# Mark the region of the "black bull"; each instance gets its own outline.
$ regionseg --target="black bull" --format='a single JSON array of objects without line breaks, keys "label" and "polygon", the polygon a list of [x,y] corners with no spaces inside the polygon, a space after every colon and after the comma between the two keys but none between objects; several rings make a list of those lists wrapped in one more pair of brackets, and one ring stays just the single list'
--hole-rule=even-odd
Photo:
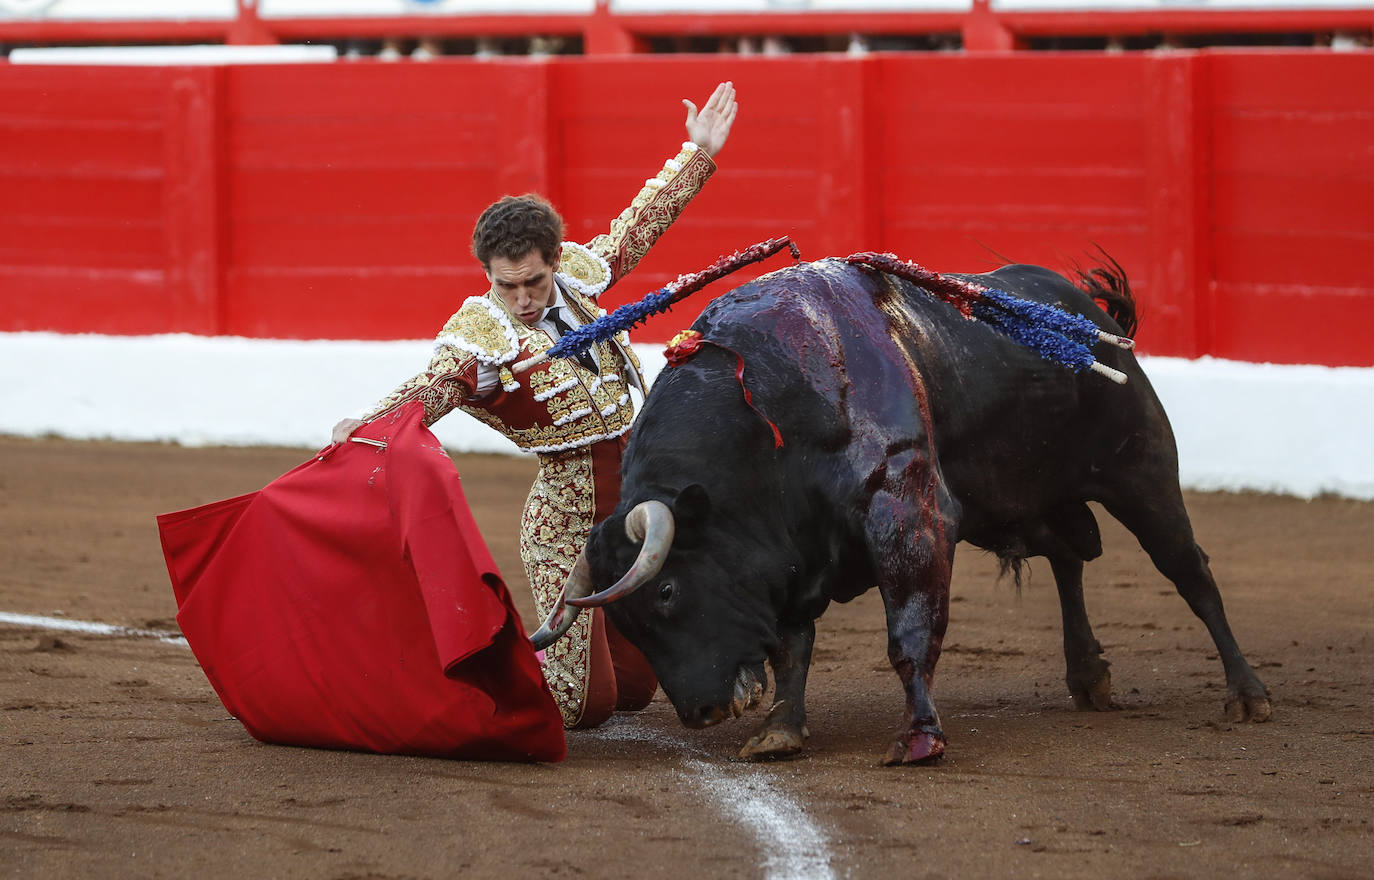
[{"label": "black bull", "polygon": [[[1226,671],[1228,718],[1262,721],[1271,714],[1267,691],[1235,644],[1205,552],[1196,544],[1179,487],[1175,441],[1161,404],[1131,353],[1099,344],[1096,357],[1129,377],[1125,386],[1048,362],[906,281],[829,259],[772,273],[715,299],[692,326],[708,340],[695,355],[659,375],[625,454],[620,506],[595,529],[565,595],[573,606],[602,605],[621,632],[646,655],[684,724],[698,728],[738,714],[761,698],[767,660],[776,680],[774,706],[740,754],[758,758],[798,752],[807,736],[804,693],[817,619],[831,601],[847,602],[877,584],[886,610],[889,659],[906,692],[905,716],[885,760],[901,764],[938,757],[946,747],[930,688],[946,627],[954,546],[961,540],[993,552],[1013,568],[1028,556],[1047,556],[1060,594],[1068,688],[1079,708],[1111,707],[1110,675],[1083,605],[1082,564],[1102,553],[1098,525],[1086,501],[1099,503],[1131,532],[1209,630]],[[1088,317],[1110,333],[1134,332],[1135,313],[1125,276],[1113,266],[1081,275],[1086,291],[1040,267],[1016,265],[964,279]],[[560,610],[539,635],[537,642],[557,635]]]}]

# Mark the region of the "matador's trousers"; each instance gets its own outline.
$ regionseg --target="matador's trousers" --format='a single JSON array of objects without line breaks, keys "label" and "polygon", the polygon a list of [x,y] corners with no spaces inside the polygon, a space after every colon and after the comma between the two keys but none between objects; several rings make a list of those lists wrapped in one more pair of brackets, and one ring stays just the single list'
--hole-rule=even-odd
[{"label": "matador's trousers", "polygon": [[[618,503],[620,484],[619,468],[626,439],[619,438],[560,453],[540,455],[540,468],[525,505],[520,536],[520,551],[540,619],[549,615],[594,524],[608,516]],[[592,728],[602,723],[616,710],[638,710],[648,705],[658,684],[644,656],[621,636],[600,608],[583,611],[564,637],[545,650],[544,675],[568,728]]]}]

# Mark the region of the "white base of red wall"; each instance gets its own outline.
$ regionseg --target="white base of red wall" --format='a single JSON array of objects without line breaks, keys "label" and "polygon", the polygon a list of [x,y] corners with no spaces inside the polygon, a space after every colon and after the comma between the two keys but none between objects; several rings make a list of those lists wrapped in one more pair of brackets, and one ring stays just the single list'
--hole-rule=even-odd
[{"label": "white base of red wall", "polygon": [[[22,333],[0,335],[0,434],[209,445],[325,446],[332,424],[367,407],[427,363],[430,341],[370,342],[262,340],[182,335],[135,337]],[[1169,415],[1179,444],[1181,479],[1186,488],[1205,490],[1249,490],[1309,497],[1325,492],[1374,501],[1374,369],[1255,364],[1216,359],[1140,358]],[[512,453],[516,449],[501,436],[459,412],[436,424],[435,433],[450,451]],[[661,344],[636,346],[651,377],[663,367]]]}]

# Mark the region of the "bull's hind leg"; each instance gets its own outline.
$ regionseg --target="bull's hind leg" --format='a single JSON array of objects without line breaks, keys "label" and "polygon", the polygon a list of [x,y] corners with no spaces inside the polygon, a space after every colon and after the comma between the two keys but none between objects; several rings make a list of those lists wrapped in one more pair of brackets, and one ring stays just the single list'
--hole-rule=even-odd
[{"label": "bull's hind leg", "polygon": [[807,621],[801,625],[783,627],[780,650],[769,660],[774,672],[775,698],[769,713],[739,753],[740,757],[755,759],[784,758],[800,752],[808,735],[804,698],[815,633],[814,621]]},{"label": "bull's hind leg", "polygon": [[1114,708],[1111,696],[1110,664],[1101,657],[1102,648],[1092,632],[1084,601],[1082,578],[1084,564],[1081,558],[1070,553],[1056,552],[1048,555],[1059,593],[1063,626],[1064,653],[1066,664],[1066,682],[1075,705],[1080,710],[1094,709],[1103,711]]},{"label": "bull's hind leg", "polygon": [[886,614],[888,634],[888,657],[905,690],[906,705],[902,724],[883,761],[888,765],[928,762],[944,754],[946,741],[930,691],[948,620],[949,587],[954,547],[939,511],[944,507],[928,497],[919,497],[913,502],[880,491],[874,498],[865,526]]},{"label": "bull's hind leg", "polygon": [[1170,580],[1195,614],[1206,626],[1216,646],[1224,667],[1228,688],[1225,715],[1231,721],[1267,721],[1272,711],[1268,691],[1244,657],[1229,627],[1220,594],[1204,551],[1197,545],[1181,494],[1174,479],[1161,481],[1117,498],[1102,500],[1106,509],[1134,534],[1158,570]]}]

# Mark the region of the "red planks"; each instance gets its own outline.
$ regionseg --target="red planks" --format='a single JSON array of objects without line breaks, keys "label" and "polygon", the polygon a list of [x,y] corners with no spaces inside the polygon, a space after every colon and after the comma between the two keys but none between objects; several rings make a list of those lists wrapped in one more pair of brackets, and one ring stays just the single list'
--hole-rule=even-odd
[{"label": "red planks", "polygon": [[286,337],[349,339],[416,339],[434,336],[465,298],[487,286],[478,268],[464,264],[460,268],[339,270],[312,268],[290,271],[232,270],[226,280],[225,326],[233,327],[236,335],[277,338]]},{"label": "red planks", "polygon": [[[879,248],[942,270],[987,270],[1006,258],[1058,266],[1089,261],[1098,244],[1125,265],[1143,305],[1142,346],[1151,353],[1374,365],[1374,345],[1364,333],[1324,342],[1330,324],[1366,321],[1374,293],[1363,258],[1374,245],[1374,58],[1367,53],[1209,51],[1193,53],[805,56],[771,58],[657,57],[475,60],[222,68],[0,68],[0,328],[134,333],[182,330],[278,337],[392,338],[426,336],[486,281],[467,253],[476,214],[499,195],[537,190],[565,214],[569,237],[585,241],[601,232],[683,140],[681,97],[701,102],[720,78],[736,81],[743,110],[716,177],[638,270],[607,298],[614,307],[737,248],[777,234],[793,235],[808,259]],[[639,330],[638,340],[661,339],[688,323],[710,297],[762,271],[747,270]]]},{"label": "red planks", "polygon": [[[469,295],[483,288],[453,292],[416,319],[398,319],[388,313],[402,300],[408,309],[421,307],[408,297],[399,301],[414,278],[450,278],[457,269],[481,279],[469,266],[468,242],[476,215],[499,194],[543,188],[547,137],[544,123],[547,65],[518,60],[487,63],[442,62],[429,65],[364,64],[233,69],[228,85],[229,151],[224,219],[234,280],[228,287],[224,332],[279,337],[332,336],[378,338],[403,331],[427,336]],[[330,317],[320,316],[320,302],[328,303]]]},{"label": "red planks", "polygon": [[1374,312],[1367,256],[1374,248],[1374,109],[1374,66],[1366,54],[1353,56],[1305,53],[1220,53],[1212,58],[1212,193],[1215,205],[1211,242],[1217,288],[1215,327],[1217,355],[1248,359],[1374,365],[1374,353],[1363,341],[1368,333],[1334,339],[1331,327],[1367,326]]},{"label": "red planks", "polygon": [[985,57],[899,56],[880,59],[877,86],[881,110],[876,136],[880,144],[879,176],[882,181],[882,247],[932,267],[979,271],[994,268],[1002,259],[1059,266],[1083,258],[1096,242],[1118,257],[1139,280],[1141,266],[1136,260],[1145,230],[1145,148],[1141,59],[1029,54]]},{"label": "red planks", "polygon": [[1293,363],[1314,363],[1332,366],[1373,366],[1366,328],[1374,324],[1374,298],[1367,287],[1341,289],[1283,285],[1221,283],[1214,292],[1217,318],[1213,331],[1214,345],[1209,353],[1217,357],[1254,362]]},{"label": "red planks", "polygon": [[[169,320],[163,272],[155,270],[9,266],[0,262],[0,301],[3,305],[3,330],[7,332],[38,331],[83,332],[134,335],[185,329]],[[170,316],[173,320],[180,316],[173,312]]]},{"label": "red planks", "polygon": [[0,266],[0,293],[5,304],[0,328],[34,330],[98,330],[128,334],[198,328],[167,298],[164,202],[167,170],[164,150],[168,93],[174,73],[165,69],[0,67]]}]

